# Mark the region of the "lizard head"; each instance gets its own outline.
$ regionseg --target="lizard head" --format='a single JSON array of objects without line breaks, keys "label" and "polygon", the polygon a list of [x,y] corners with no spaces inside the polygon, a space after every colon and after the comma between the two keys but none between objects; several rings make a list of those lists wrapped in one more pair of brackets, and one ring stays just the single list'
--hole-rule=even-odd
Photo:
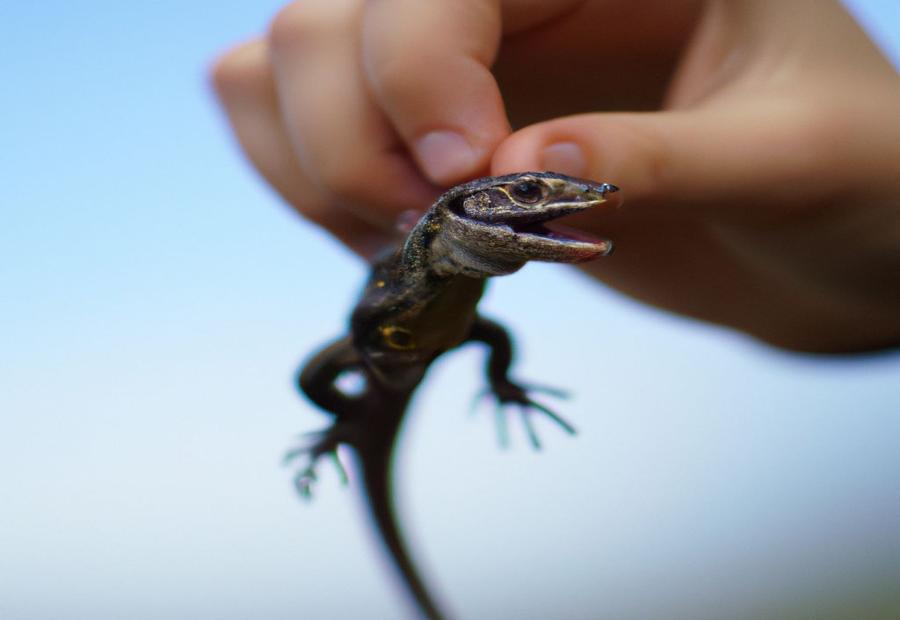
[{"label": "lizard head", "polygon": [[481,179],[451,189],[436,202],[443,207],[440,230],[431,243],[433,261],[438,271],[454,272],[477,277],[501,275],[514,272],[530,260],[569,263],[581,262],[610,254],[613,246],[610,240],[594,238],[547,226],[548,222],[607,203],[620,203],[619,196],[611,197],[619,189],[607,183],[598,183],[551,172],[529,172]]}]

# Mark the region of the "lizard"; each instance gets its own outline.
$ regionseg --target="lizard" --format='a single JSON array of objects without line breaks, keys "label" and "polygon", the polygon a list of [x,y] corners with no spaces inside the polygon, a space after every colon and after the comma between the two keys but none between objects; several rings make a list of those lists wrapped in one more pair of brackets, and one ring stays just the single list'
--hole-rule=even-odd
[{"label": "lizard", "polygon": [[[547,222],[606,203],[620,204],[617,186],[579,179],[552,172],[527,172],[474,180],[454,187],[443,193],[410,230],[405,241],[384,251],[372,261],[370,275],[349,322],[349,334],[332,342],[306,362],[298,373],[298,387],[313,403],[335,418],[329,428],[309,434],[309,441],[285,455],[288,462],[303,456],[307,465],[298,469],[294,482],[301,496],[309,499],[316,476],[316,463],[323,457],[332,456],[345,483],[348,479],[336,451],[342,444],[354,451],[370,515],[399,575],[424,617],[434,620],[444,617],[416,570],[399,530],[391,498],[390,466],[395,442],[411,397],[433,361],[443,353],[469,342],[481,342],[489,348],[486,371],[489,387],[499,406],[518,404],[524,426],[535,447],[540,447],[529,416],[536,411],[545,415],[570,434],[576,431],[567,421],[529,396],[530,389],[509,378],[513,350],[511,338],[503,326],[478,314],[476,307],[489,277],[511,274],[530,261],[576,263],[611,254],[613,247],[611,240],[586,237],[545,227]],[[347,389],[341,378],[353,372],[361,383],[355,391]]]}]

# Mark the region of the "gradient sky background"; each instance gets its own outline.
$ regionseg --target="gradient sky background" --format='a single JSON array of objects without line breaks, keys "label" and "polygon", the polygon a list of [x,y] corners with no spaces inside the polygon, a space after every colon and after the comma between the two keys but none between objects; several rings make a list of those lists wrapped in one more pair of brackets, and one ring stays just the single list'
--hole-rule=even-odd
[{"label": "gradient sky background", "polygon": [[[396,618],[406,610],[373,546],[354,497],[327,466],[313,505],[299,503],[279,459],[296,432],[318,428],[326,421],[293,392],[292,371],[306,354],[341,331],[365,270],[353,256],[285,209],[244,164],[207,89],[205,70],[217,51],[262,29],[281,2],[167,2],[5,2],[0,10],[3,81],[0,103],[0,497],[0,617],[8,620],[76,618]],[[519,432],[510,451],[498,451],[490,414],[467,416],[470,398],[480,387],[481,351],[466,349],[439,363],[420,393],[402,439],[396,472],[402,510],[418,558],[460,618],[562,618],[671,619],[876,617],[890,606],[900,617],[900,409],[900,356],[828,360],[777,353],[732,333],[673,317],[624,299],[559,266],[537,265],[494,283],[484,306],[523,336],[519,376],[572,389],[576,397],[559,407],[582,431],[574,440],[542,424],[546,450],[534,455]],[[900,10],[894,0],[857,0],[852,6],[895,59],[900,59]]]}]

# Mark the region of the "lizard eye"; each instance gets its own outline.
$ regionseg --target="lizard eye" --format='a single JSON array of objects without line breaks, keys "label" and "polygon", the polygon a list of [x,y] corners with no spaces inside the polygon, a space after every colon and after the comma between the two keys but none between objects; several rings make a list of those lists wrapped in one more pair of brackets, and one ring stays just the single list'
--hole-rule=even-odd
[{"label": "lizard eye", "polygon": [[408,350],[415,347],[415,341],[411,331],[402,327],[392,326],[384,326],[379,329],[383,340],[390,348],[398,350]]},{"label": "lizard eye", "polygon": [[532,181],[520,181],[511,187],[511,193],[513,198],[520,202],[527,204],[534,204],[541,200],[544,196],[544,190],[542,185]]}]

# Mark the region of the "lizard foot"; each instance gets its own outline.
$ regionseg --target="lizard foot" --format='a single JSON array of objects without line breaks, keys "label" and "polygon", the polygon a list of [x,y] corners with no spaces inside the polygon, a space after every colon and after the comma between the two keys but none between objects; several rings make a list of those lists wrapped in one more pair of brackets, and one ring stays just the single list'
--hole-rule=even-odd
[{"label": "lizard foot", "polygon": [[507,405],[516,405],[525,430],[534,449],[541,449],[541,443],[533,424],[531,416],[537,413],[543,414],[571,435],[576,434],[576,430],[570,423],[546,406],[534,400],[529,396],[529,392],[543,392],[549,395],[564,398],[568,396],[566,392],[553,388],[538,386],[525,386],[510,382],[506,382],[492,385],[476,397],[475,405],[483,397],[493,395],[497,401],[495,414],[498,436],[501,447],[507,447],[509,443],[507,423]]},{"label": "lizard foot", "polygon": [[301,435],[306,441],[301,445],[288,451],[284,456],[283,463],[287,465],[298,459],[304,459],[305,465],[298,470],[294,478],[294,484],[299,495],[306,501],[312,498],[312,487],[317,480],[316,469],[317,462],[324,456],[329,456],[334,463],[343,484],[348,484],[348,476],[337,452],[338,446],[344,442],[336,425],[326,429]]}]

